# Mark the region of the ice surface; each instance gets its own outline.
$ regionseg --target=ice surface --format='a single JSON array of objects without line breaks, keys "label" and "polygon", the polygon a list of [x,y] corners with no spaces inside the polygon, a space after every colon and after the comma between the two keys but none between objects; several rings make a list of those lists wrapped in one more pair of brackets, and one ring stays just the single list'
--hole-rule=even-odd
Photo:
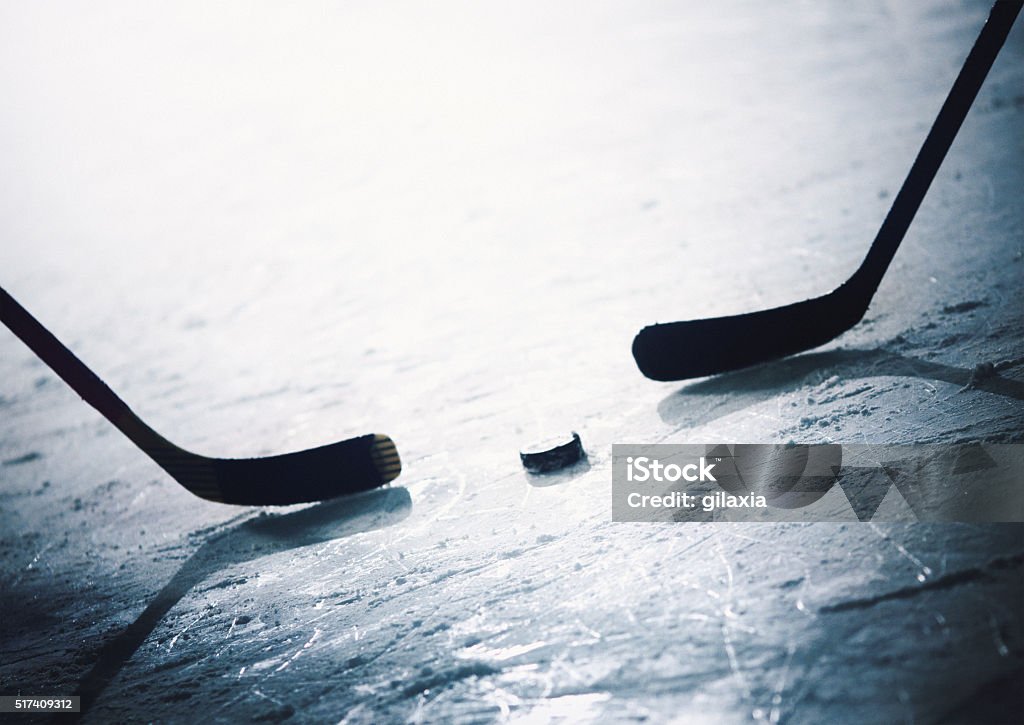
[{"label": "ice surface", "polygon": [[[983,3],[674,4],[412,3],[285,5],[116,3],[7,5],[0,12],[0,272],[1,282],[162,433],[189,449],[226,457],[284,452],[375,430],[392,435],[404,457],[404,474],[389,491],[300,510],[268,513],[206,504],[182,491],[7,334],[0,343],[0,693],[67,694],[84,682],[99,691],[91,721],[287,719],[315,722],[676,719],[681,722],[941,722],[1018,709],[1024,650],[1020,525],[627,525],[610,523],[610,447],[613,442],[882,442],[1021,441],[1022,421],[1023,30],[1015,28],[863,323],[825,350],[688,385],[650,383],[633,366],[628,344],[642,325],[783,304],[832,289],[859,263],[987,11]],[[567,429],[581,432],[588,463],[539,481],[520,469],[521,441]],[[982,363],[993,363],[997,376],[974,379]]]}]

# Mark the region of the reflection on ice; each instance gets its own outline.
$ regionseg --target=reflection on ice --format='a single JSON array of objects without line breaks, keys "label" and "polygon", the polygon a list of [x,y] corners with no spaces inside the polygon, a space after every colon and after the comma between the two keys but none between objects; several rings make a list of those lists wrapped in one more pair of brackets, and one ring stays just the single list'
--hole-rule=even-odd
[{"label": "reflection on ice", "polygon": [[533,651],[546,645],[546,641],[538,641],[527,644],[513,645],[505,647],[488,647],[484,642],[465,648],[458,653],[458,657],[477,660],[486,660],[504,661]]},{"label": "reflection on ice", "polygon": [[568,695],[542,700],[526,710],[524,715],[516,717],[515,721],[519,723],[557,723],[562,722],[583,723],[600,721],[605,714],[602,704],[610,700],[611,695],[607,693],[588,693],[590,694]]}]

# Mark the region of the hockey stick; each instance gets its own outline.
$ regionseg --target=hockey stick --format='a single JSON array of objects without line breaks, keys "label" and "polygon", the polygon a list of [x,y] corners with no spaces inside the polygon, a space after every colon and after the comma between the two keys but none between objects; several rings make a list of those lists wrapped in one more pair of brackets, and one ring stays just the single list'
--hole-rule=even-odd
[{"label": "hockey stick", "polygon": [[650,325],[641,330],[633,340],[632,353],[643,375],[656,380],[678,380],[720,373],[814,348],[840,335],[860,321],[997,55],[1022,5],[1018,0],[997,0],[933,125],[907,177],[859,269],[837,289],[823,296],[781,307],[741,315]]},{"label": "hockey stick", "polygon": [[206,457],[185,450],[168,441],[146,424],[97,376],[4,290],[0,287],[0,320],[87,402],[98,411],[178,482],[195,495],[208,500],[240,505],[284,505],[322,500],[375,488],[397,477],[402,469],[395,443],[385,435],[370,434],[324,446],[281,455],[249,459],[227,459]]}]

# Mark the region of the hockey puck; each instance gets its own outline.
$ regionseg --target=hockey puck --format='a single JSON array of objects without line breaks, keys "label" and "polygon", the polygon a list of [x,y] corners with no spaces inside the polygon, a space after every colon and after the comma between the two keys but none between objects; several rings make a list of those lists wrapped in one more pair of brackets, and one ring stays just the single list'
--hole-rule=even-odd
[{"label": "hockey puck", "polygon": [[580,436],[573,431],[570,436],[557,437],[546,439],[524,447],[520,451],[520,458],[524,467],[532,473],[542,473],[557,470],[578,462],[584,455]]}]

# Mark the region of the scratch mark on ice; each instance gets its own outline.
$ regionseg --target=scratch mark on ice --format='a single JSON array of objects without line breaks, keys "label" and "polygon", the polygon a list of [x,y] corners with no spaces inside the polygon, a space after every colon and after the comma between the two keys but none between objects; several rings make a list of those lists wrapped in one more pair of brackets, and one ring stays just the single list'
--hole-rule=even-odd
[{"label": "scratch mark on ice", "polygon": [[283,671],[288,667],[300,656],[311,647],[314,642],[318,639],[322,632],[320,628],[317,627],[309,640],[304,643],[294,654],[278,667],[274,671],[275,673]]},{"label": "scratch mark on ice", "polygon": [[720,558],[725,568],[726,578],[726,587],[724,604],[721,610],[722,614],[721,630],[724,646],[729,662],[731,671],[738,681],[746,697],[750,697],[751,693],[749,685],[741,667],[732,636],[732,621],[738,617],[732,608],[734,601],[734,578],[731,565],[721,545],[718,535],[715,534],[715,544]]},{"label": "scratch mark on ice", "polygon": [[868,523],[872,530],[888,543],[894,546],[901,555],[917,567],[919,571],[915,577],[919,583],[924,583],[933,573],[932,569],[911,553],[901,544],[893,540],[875,524],[869,521]]}]

